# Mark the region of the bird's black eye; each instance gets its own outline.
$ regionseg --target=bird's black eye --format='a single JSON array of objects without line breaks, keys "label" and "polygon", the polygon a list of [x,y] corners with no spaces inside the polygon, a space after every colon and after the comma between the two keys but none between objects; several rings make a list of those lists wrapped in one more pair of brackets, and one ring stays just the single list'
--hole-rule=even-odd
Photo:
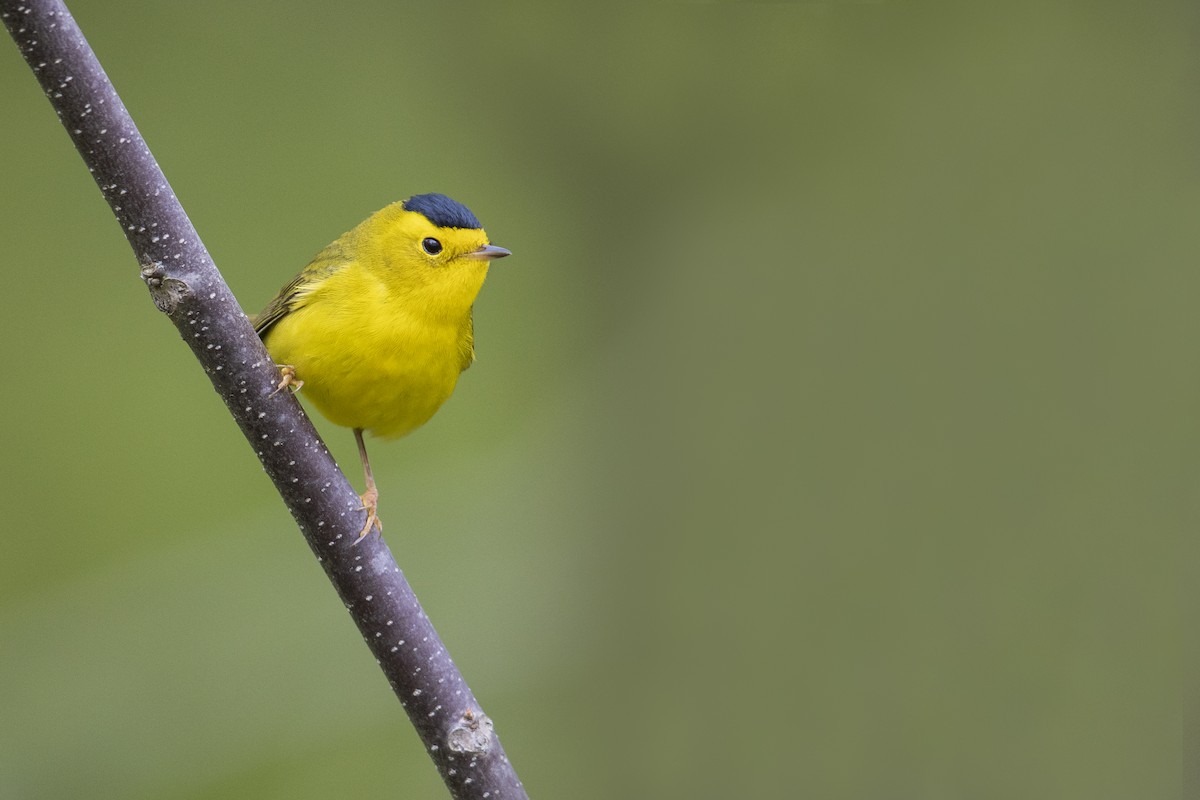
[{"label": "bird's black eye", "polygon": [[443,247],[440,241],[435,238],[427,237],[422,240],[421,244],[424,251],[430,255],[437,255],[442,251]]}]

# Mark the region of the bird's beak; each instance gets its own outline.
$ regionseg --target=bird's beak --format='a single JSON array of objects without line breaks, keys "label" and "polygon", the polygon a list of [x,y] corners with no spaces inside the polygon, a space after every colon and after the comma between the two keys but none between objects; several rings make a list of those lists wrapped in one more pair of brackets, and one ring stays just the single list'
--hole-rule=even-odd
[{"label": "bird's beak", "polygon": [[490,261],[496,259],[508,256],[512,254],[508,249],[490,244],[483,246],[476,250],[466,254],[465,258],[470,258]]}]

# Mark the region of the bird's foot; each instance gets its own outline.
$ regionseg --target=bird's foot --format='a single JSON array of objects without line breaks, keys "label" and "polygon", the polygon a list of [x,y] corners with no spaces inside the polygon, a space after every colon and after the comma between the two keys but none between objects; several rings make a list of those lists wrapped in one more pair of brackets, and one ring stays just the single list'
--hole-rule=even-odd
[{"label": "bird's foot", "polygon": [[359,497],[364,505],[360,508],[368,513],[364,526],[352,544],[357,544],[361,541],[375,528],[381,536],[382,532],[382,523],[377,513],[378,499],[378,491],[371,487]]},{"label": "bird's foot", "polygon": [[291,392],[294,393],[300,390],[304,384],[304,380],[297,379],[294,366],[290,365],[276,365],[280,372],[280,380],[275,389],[270,396],[274,396],[286,388],[290,388]]}]

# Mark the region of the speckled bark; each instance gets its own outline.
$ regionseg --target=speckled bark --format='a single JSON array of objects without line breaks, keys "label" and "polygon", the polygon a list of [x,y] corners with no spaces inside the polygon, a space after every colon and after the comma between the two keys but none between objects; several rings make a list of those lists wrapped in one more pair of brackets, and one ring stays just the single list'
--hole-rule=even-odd
[{"label": "speckled bark", "polygon": [[[378,661],[454,798],[523,798],[527,796],[485,716],[422,609],[385,543],[375,535],[351,546],[365,519],[358,498],[294,398],[287,393],[273,394],[278,372],[215,266],[122,103],[64,4],[55,0],[0,0],[0,17],[21,50],[104,195],[132,247],[155,304],[171,319],[195,354],[253,448]],[[180,421],[147,417],[150,423],[168,427]]]}]

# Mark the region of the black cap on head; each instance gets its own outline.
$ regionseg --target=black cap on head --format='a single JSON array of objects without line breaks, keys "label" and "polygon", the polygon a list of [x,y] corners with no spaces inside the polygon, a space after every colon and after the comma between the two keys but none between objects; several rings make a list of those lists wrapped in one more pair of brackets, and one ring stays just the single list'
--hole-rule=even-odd
[{"label": "black cap on head", "polygon": [[436,226],[440,227],[474,229],[481,229],[482,225],[469,209],[462,204],[442,194],[436,193],[413,195],[403,203],[403,208],[408,211],[420,213]]}]

